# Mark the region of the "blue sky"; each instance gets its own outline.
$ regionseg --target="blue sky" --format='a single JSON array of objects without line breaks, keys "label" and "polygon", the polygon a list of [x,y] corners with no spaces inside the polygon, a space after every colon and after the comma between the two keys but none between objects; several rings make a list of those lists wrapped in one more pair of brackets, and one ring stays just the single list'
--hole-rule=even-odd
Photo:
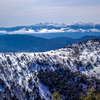
[{"label": "blue sky", "polygon": [[12,26],[27,25],[31,25],[42,22],[48,22],[63,23],[80,22],[89,22],[100,23],[100,0],[5,0],[0,0],[0,27],[7,26]]}]

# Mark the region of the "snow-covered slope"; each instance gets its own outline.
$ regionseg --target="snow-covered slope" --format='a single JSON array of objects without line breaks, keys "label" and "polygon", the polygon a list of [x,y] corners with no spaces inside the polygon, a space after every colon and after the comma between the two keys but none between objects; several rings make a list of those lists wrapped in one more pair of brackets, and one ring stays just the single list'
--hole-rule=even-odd
[{"label": "snow-covered slope", "polygon": [[[52,95],[49,90],[48,87],[45,86],[39,82],[39,78],[37,76],[39,69],[48,70],[54,71],[60,68],[66,69],[66,67],[67,67],[73,71],[73,72],[78,71],[81,73],[83,73],[90,77],[94,76],[99,79],[100,79],[100,39],[91,39],[89,40],[71,45],[61,49],[44,52],[28,53],[0,53],[0,94],[0,100],[2,100],[3,97],[8,97],[9,100],[12,98],[10,97],[17,98],[21,98],[21,100],[26,100],[28,97],[32,99],[33,98],[35,98],[38,93],[40,94],[41,98],[46,98],[44,99],[48,100],[51,99],[46,96],[47,95],[52,96]],[[30,97],[29,95],[30,93]],[[32,92],[33,91],[35,92]]]}]

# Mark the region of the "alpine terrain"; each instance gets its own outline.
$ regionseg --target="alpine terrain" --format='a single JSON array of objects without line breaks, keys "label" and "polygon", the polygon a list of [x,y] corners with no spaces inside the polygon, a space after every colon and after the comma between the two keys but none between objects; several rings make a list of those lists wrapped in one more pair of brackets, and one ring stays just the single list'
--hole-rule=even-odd
[{"label": "alpine terrain", "polygon": [[30,53],[24,52],[18,53],[12,52],[14,53],[0,53],[0,100],[53,100],[54,94],[55,92],[61,95],[62,96],[62,100],[80,100],[80,97],[82,93],[86,94],[87,95],[89,89],[94,86],[100,94],[100,39],[96,38],[93,39],[90,39],[85,41],[70,45],[64,48],[49,51],[41,52]]}]

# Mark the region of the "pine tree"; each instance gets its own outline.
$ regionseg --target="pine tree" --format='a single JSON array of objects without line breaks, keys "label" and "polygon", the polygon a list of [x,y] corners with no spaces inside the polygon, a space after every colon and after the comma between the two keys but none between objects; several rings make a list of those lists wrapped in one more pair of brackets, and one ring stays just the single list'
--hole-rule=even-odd
[{"label": "pine tree", "polygon": [[54,92],[53,95],[53,99],[56,100],[62,100],[62,94],[61,96],[58,92]]},{"label": "pine tree", "polygon": [[83,100],[100,100],[100,94],[98,93],[97,95],[96,90],[93,86],[89,91],[88,95],[86,96],[85,94],[81,94],[81,95],[80,99]]}]

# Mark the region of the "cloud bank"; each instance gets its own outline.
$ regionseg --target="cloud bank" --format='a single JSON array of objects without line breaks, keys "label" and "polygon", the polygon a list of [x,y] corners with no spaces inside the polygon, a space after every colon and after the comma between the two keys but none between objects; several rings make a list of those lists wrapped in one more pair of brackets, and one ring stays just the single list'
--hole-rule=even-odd
[{"label": "cloud bank", "polygon": [[87,29],[89,30],[80,29],[74,30],[76,29],[68,29],[64,28],[58,29],[44,29],[38,30],[36,31],[31,29],[27,30],[24,28],[22,29],[21,29],[17,31],[8,32],[6,31],[0,31],[0,33],[7,34],[32,34],[36,33],[34,34],[38,33],[36,34],[49,33],[60,33],[67,32],[68,33],[73,32],[71,33],[78,32],[82,32],[80,33],[89,32],[100,32],[100,30],[98,29]]},{"label": "cloud bank", "polygon": [[67,24],[69,23],[64,23],[60,24],[54,23],[50,22],[52,23],[45,22],[47,23],[41,23],[29,26],[23,26],[9,27],[1,27],[0,29],[0,33],[5,34],[35,34],[50,33],[65,33],[63,32],[69,33],[73,33],[78,32],[82,33],[87,32],[100,32],[100,24],[92,23],[81,23],[83,22],[77,23],[73,23]]}]

